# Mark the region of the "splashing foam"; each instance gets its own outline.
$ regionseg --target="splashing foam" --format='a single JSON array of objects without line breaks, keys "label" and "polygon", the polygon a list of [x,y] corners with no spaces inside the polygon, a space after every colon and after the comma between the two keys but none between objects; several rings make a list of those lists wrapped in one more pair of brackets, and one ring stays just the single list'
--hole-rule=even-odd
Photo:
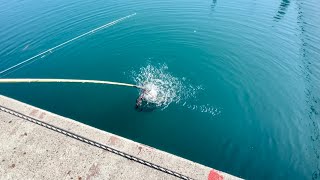
[{"label": "splashing foam", "polygon": [[167,72],[168,67],[166,65],[162,65],[158,68],[151,65],[146,65],[148,66],[140,68],[140,73],[134,73],[134,80],[136,84],[145,88],[146,94],[144,97],[147,102],[156,105],[157,107],[161,107],[165,108],[173,102],[178,103],[181,98],[181,91],[183,87],[181,83],[178,78],[174,77]]},{"label": "splashing foam", "polygon": [[[180,104],[187,109],[203,113],[207,113],[213,116],[220,114],[221,112],[220,110],[208,104],[206,105],[196,105],[187,103],[188,99],[192,98],[196,100],[196,95],[198,90],[202,90],[204,89],[200,86],[195,87],[186,82],[186,78],[179,79],[171,75],[168,71],[168,67],[166,65],[162,65],[156,66],[148,65],[145,67],[141,67],[138,72],[133,72],[134,81],[138,85],[145,88],[144,94],[144,101],[152,107],[156,106],[156,107],[164,109],[168,107],[172,103]],[[143,91],[139,92],[142,93]]]}]

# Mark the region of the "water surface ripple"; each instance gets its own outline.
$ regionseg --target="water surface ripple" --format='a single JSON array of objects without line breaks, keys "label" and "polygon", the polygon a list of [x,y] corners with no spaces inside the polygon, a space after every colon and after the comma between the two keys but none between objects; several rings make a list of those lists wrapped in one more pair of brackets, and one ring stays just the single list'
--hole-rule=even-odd
[{"label": "water surface ripple", "polygon": [[16,70],[4,77],[19,78],[54,78],[97,79],[132,83],[142,76],[131,74],[149,66],[156,67],[160,64],[164,64],[168,67],[165,72],[176,84],[183,83],[183,91],[193,92],[194,88],[198,88],[192,97],[179,100],[168,99],[177,103],[170,103],[166,108],[148,112],[138,112],[133,108],[138,95],[137,91],[125,88],[93,85],[39,84],[28,84],[0,85],[0,93],[96,127],[178,155],[246,179],[320,179],[320,126],[319,122],[320,102],[320,5],[317,0],[243,0],[237,1],[215,0],[179,0],[175,1],[163,0],[157,1],[133,0],[89,1],[85,0],[53,1],[11,0],[0,3],[0,71],[5,69],[48,49],[104,24],[133,13],[137,12],[136,16],[77,41],[37,60],[33,63]]}]

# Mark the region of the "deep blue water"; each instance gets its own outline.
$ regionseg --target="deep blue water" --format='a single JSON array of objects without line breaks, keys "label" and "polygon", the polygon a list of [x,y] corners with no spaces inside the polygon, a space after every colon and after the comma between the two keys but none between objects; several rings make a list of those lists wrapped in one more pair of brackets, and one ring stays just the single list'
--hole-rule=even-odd
[{"label": "deep blue water", "polygon": [[[237,1],[215,0],[183,0],[171,1],[167,0],[153,1],[133,0],[91,1],[81,0],[57,1],[12,0],[0,2],[0,71],[10,67],[48,49],[102,25],[133,13],[138,13],[130,18],[105,29],[84,37],[43,56],[32,63],[1,74],[2,78],[54,78],[95,79],[134,83],[132,71],[139,72],[140,68],[150,65],[157,67],[168,66],[166,72],[177,78],[187,87],[201,87],[194,96],[177,103],[173,102],[165,109],[160,108],[151,112],[138,112],[133,108],[139,91],[130,88],[82,84],[0,84],[0,93],[8,96],[101,129],[163,150],[246,179],[320,179],[320,141],[319,137],[320,87],[320,2],[316,0],[241,0]],[[219,108],[220,114],[213,116],[200,108]]]}]

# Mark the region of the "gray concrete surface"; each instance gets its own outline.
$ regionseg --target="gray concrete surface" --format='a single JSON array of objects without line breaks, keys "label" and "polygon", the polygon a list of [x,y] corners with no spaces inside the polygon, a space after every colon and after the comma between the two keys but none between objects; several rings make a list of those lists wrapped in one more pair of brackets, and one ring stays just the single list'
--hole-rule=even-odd
[{"label": "gray concrete surface", "polygon": [[[183,175],[185,177],[196,179],[221,180],[224,179],[239,179],[233,176],[159,150],[83,124],[78,122],[49,112],[0,95],[0,138],[0,179],[179,179],[178,177],[140,163],[137,160],[129,159],[98,147],[101,145],[92,145],[58,132],[27,120],[29,117],[73,133],[77,136],[81,136],[90,140],[126,153],[131,156],[167,169]],[[11,115],[7,110],[14,110],[17,114]]]}]

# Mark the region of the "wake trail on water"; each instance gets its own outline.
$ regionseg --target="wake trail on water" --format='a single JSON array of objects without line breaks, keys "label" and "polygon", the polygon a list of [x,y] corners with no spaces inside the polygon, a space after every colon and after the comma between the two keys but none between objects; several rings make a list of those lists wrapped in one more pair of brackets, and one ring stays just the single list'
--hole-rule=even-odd
[{"label": "wake trail on water", "polygon": [[145,93],[144,98],[147,108],[150,107],[155,108],[153,107],[159,108],[163,110],[167,108],[170,104],[174,103],[179,105],[190,110],[202,113],[206,113],[210,115],[215,116],[221,113],[221,110],[209,104],[203,105],[189,103],[189,101],[197,98],[196,96],[199,91],[203,90],[201,86],[194,87],[189,83],[187,82],[186,78],[179,78],[175,77],[168,72],[168,66],[164,64],[159,64],[155,66],[149,64],[146,66],[140,68],[138,72],[134,71],[132,73],[133,79],[136,84],[144,88],[140,93]]},{"label": "wake trail on water", "polygon": [[103,25],[99,27],[89,31],[71,39],[60,44],[51,48],[36,55],[21,62],[8,68],[4,70],[0,71],[0,77],[2,77],[7,74],[11,71],[24,65],[28,64],[32,62],[37,58],[40,57],[41,59],[45,57],[49,54],[53,52],[53,51],[70,43],[85,36],[93,34],[103,29],[110,27],[114,25],[131,17],[136,15],[136,13],[133,13],[133,14],[120,18],[116,20]]}]

